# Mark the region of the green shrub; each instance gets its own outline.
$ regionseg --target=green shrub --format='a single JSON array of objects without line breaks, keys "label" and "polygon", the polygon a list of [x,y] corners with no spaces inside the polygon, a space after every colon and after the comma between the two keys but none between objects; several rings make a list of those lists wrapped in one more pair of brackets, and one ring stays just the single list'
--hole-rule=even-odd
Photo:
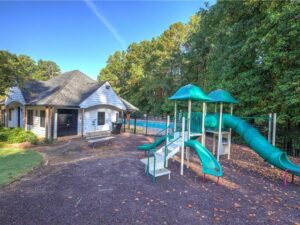
[{"label": "green shrub", "polygon": [[44,138],[43,141],[39,141],[39,144],[52,144],[53,142],[53,140],[48,138]]},{"label": "green shrub", "polygon": [[24,129],[20,128],[0,128],[0,142],[13,143],[18,143],[27,142],[27,141],[34,144],[37,143],[38,140],[35,134],[34,134],[30,131],[25,131]]}]

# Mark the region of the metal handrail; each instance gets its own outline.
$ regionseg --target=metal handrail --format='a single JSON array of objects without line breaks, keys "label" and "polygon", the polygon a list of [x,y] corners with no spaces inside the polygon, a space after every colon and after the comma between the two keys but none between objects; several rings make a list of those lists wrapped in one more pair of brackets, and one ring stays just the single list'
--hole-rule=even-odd
[{"label": "metal handrail", "polygon": [[[148,152],[147,169],[147,173],[149,173],[149,167],[150,159],[149,161],[150,153],[153,153],[153,180],[155,183],[156,179],[155,175],[156,171],[155,173],[156,165],[156,149],[153,149]],[[164,129],[160,131],[154,135],[154,138],[157,138],[159,134],[165,131],[166,131],[166,134],[166,135],[170,135],[169,131],[168,133],[167,130],[171,128],[172,128],[170,124],[169,126],[168,126]],[[179,137],[165,145],[165,165],[166,163],[166,146],[167,146],[173,143],[182,137],[180,135]]]},{"label": "metal handrail", "polygon": [[164,157],[164,165],[166,168],[166,163],[168,151],[167,153],[168,149],[168,147],[166,147],[180,139],[181,137],[180,135],[179,137],[174,140],[173,140],[167,144],[165,145],[165,149],[163,150],[165,150],[164,154],[165,152]]},{"label": "metal handrail", "polygon": [[164,146],[166,147],[180,139],[182,136],[180,135],[179,137],[173,140]]},{"label": "metal handrail", "polygon": [[149,151],[147,157],[148,158],[147,161],[147,170],[146,168],[147,172],[146,170],[147,175],[149,175],[149,171],[150,159],[150,153],[154,153],[153,156],[153,160],[154,158],[153,162],[154,166],[153,164],[153,176],[152,178],[154,183],[156,180],[155,175],[156,171],[155,173],[156,165],[156,159],[155,150],[157,149],[153,149]]},{"label": "metal handrail", "polygon": [[156,137],[161,133],[165,131],[171,127],[170,124],[169,126],[155,134],[154,137]]},{"label": "metal handrail", "polygon": [[167,128],[166,128],[162,130],[161,130],[153,136],[155,136],[155,137],[159,135],[161,133],[167,130]]}]

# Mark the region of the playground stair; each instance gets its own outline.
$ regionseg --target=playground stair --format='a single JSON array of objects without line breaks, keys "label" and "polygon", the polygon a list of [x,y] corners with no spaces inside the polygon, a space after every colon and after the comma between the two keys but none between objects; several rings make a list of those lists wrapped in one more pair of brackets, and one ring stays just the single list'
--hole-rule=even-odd
[{"label": "playground stair", "polygon": [[[172,157],[180,151],[181,143],[181,138],[177,140],[173,142],[172,143],[172,139],[169,144],[168,143],[166,149],[167,151],[167,155],[166,160],[170,159]],[[165,157],[165,146],[162,146],[156,153],[156,158],[160,160],[164,161]]]},{"label": "playground stair", "polygon": [[[181,139],[180,137],[176,139],[169,140],[169,142],[156,151],[152,157],[146,158],[141,159],[141,163],[145,164],[145,172],[153,176],[154,180],[156,179],[154,178],[161,176],[168,175],[170,180],[170,170],[167,169],[167,161],[180,151],[181,143]],[[166,157],[165,153],[167,153]]]}]

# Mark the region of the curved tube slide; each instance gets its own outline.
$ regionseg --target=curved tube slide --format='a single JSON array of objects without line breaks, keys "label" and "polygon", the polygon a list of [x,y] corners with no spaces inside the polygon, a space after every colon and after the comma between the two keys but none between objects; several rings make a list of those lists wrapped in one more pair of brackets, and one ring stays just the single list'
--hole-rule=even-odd
[{"label": "curved tube slide", "polygon": [[155,148],[161,144],[166,141],[167,135],[163,136],[162,136],[158,138],[158,139],[153,142],[148,144],[144,144],[137,147],[138,150],[147,151],[148,151]]},{"label": "curved tube slide", "polygon": [[291,173],[297,176],[300,176],[300,166],[295,164],[290,161],[286,153],[277,148],[273,146],[260,134],[258,130],[254,128],[245,121],[237,117],[227,114],[223,114],[223,122],[226,127],[231,128],[241,136],[249,147],[251,148],[264,159],[264,160],[280,169]]},{"label": "curved tube slide", "polygon": [[222,176],[223,173],[221,165],[219,163],[212,154],[212,153],[196,140],[190,140],[186,142],[185,141],[185,146],[188,147],[192,148],[196,153],[202,163],[202,171],[204,174],[208,174],[219,177]]}]

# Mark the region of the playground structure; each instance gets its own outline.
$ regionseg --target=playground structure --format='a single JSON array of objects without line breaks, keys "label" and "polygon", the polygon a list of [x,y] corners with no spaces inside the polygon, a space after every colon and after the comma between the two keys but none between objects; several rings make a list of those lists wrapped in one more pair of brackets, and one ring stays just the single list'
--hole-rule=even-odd
[{"label": "playground structure", "polygon": [[[241,136],[247,145],[268,163],[284,171],[284,179],[285,185],[288,172],[289,173],[300,177],[300,166],[293,164],[288,158],[287,154],[271,144],[254,128],[245,121],[237,117],[233,116],[233,105],[239,103],[227,92],[220,89],[213,91],[207,95],[203,91],[200,87],[189,84],[178,89],[169,99],[174,101],[174,119],[173,128],[170,124],[170,117],[168,116],[166,129],[160,132],[165,134],[150,144],[145,144],[137,148],[146,152],[148,156],[140,161],[145,164],[145,172],[153,177],[153,180],[160,176],[166,175],[170,176],[171,171],[168,168],[168,160],[180,152],[180,174],[183,176],[185,159],[186,159],[186,167],[189,168],[190,156],[190,151],[194,150],[196,154],[200,159],[204,176],[207,174],[215,176],[219,179],[223,174],[222,168],[219,161],[221,155],[227,155],[227,159],[230,159],[231,138],[232,130]],[[192,102],[202,103],[202,112],[198,114],[199,118],[195,124],[191,117],[192,111]],[[181,119],[177,114],[177,101],[188,101],[187,120],[181,112]],[[213,147],[212,152],[205,147],[206,132],[213,134]],[[207,113],[207,104],[215,104],[215,113]],[[229,105],[230,109],[230,113],[224,113],[224,105]],[[163,146],[157,149],[156,148],[165,142]],[[201,144],[197,139],[201,137]],[[219,112],[216,111],[219,106]]]}]

